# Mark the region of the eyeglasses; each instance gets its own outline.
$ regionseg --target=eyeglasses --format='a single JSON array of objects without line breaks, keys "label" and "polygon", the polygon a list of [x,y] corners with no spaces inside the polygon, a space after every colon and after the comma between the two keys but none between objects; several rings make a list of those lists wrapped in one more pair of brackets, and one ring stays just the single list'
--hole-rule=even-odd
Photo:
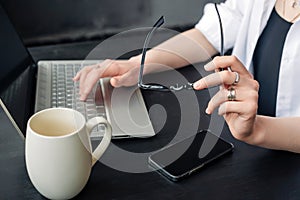
[{"label": "eyeglasses", "polygon": [[[153,34],[159,27],[163,25],[164,21],[164,16],[161,16],[158,20],[153,26],[149,33],[147,35],[143,45],[141,62],[138,83],[138,87],[145,90],[152,90],[165,92],[174,91],[179,91],[185,89],[190,90],[194,90],[193,85],[193,83],[181,84],[176,84],[168,87],[163,85],[155,84],[144,84],[143,81],[143,75],[145,62],[146,54],[150,40]],[[215,2],[215,9],[216,9],[219,21],[220,29],[221,43],[220,47],[221,47],[220,51],[220,55],[223,56],[224,54],[224,36],[223,31],[221,18],[217,7],[217,4]],[[230,67],[228,67],[228,70],[231,71]]]}]

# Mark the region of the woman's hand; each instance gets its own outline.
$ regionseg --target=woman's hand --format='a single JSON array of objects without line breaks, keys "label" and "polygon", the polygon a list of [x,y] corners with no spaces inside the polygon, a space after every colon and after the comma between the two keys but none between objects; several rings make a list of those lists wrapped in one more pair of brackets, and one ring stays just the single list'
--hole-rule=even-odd
[{"label": "woman's hand", "polygon": [[80,70],[73,79],[75,81],[80,81],[80,100],[86,100],[87,96],[91,91],[94,86],[100,78],[111,77],[110,83],[111,81],[112,86],[116,87],[125,86],[131,86],[137,83],[140,64],[134,57],[132,59],[126,60],[110,60],[108,59],[98,64],[90,66],[87,66]]},{"label": "woman's hand", "polygon": [[[253,132],[256,119],[259,86],[258,82],[253,79],[253,77],[238,59],[234,56],[215,57],[212,62],[205,66],[206,71],[210,71],[215,70],[215,73],[209,75],[194,83],[194,89],[199,90],[218,85],[220,85],[220,89],[215,96],[212,97],[207,107],[206,111],[209,115],[219,106],[218,115],[223,115],[234,137],[249,143],[254,143],[256,138],[254,130]],[[232,72],[227,70],[219,71],[219,69],[226,69],[227,67],[231,68]]]}]

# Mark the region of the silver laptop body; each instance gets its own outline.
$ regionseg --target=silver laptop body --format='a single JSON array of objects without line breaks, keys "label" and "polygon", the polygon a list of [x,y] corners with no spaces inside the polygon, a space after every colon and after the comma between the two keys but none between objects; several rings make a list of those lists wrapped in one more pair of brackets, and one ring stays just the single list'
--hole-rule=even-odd
[{"label": "silver laptop body", "polygon": [[[79,83],[74,83],[72,79],[79,70],[86,66],[101,62],[102,61],[71,61],[39,61],[38,63],[37,86],[36,84],[35,112],[46,108],[55,107],[65,107],[74,109],[82,113],[86,118],[88,120],[96,116],[103,116],[111,123],[113,138],[146,137],[150,137],[155,135],[141,92],[137,87],[128,87],[114,88],[110,85],[109,78],[101,79],[99,81],[85,102],[79,101]],[[101,138],[105,127],[100,125],[94,129],[91,135],[91,138],[96,140]]]}]

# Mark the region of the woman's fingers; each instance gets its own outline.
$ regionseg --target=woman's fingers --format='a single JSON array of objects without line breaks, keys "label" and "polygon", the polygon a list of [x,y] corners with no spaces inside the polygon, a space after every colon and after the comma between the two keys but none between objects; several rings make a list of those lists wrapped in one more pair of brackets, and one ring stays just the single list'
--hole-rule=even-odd
[{"label": "woman's fingers", "polygon": [[[206,111],[209,115],[218,107],[218,114],[224,116],[225,119],[234,137],[242,139],[250,135],[253,127],[258,105],[258,94],[259,86],[258,82],[253,79],[253,77],[239,60],[233,56],[215,57],[212,62],[208,63],[204,68],[208,71],[214,71],[216,72],[207,76],[194,83],[194,88],[198,90],[218,85],[221,86],[219,91],[210,99]],[[219,69],[226,69],[230,66],[231,70],[220,71]]]},{"label": "woman's fingers", "polygon": [[89,66],[86,66],[79,71],[73,79],[73,81],[80,81],[79,88],[80,100],[85,101],[87,97],[97,82],[103,75],[105,72],[109,67],[110,60],[105,60],[104,62]]},{"label": "woman's fingers", "polygon": [[117,61],[113,60],[107,59],[101,63],[95,65],[87,66],[80,70],[73,79],[75,81],[80,81],[79,88],[79,94],[81,95],[80,99],[84,101],[92,90],[94,86],[100,78],[108,77],[112,77],[111,83],[114,87],[127,86],[131,86],[137,82],[138,73],[136,73],[136,63],[126,60],[119,60]]},{"label": "woman's fingers", "polygon": [[77,82],[80,78],[80,74],[81,75],[80,71],[78,72],[77,73],[73,78],[73,81]]},{"label": "woman's fingers", "polygon": [[139,68],[135,68],[137,67],[133,68],[127,72],[119,76],[112,77],[110,82],[113,87],[130,86],[131,86],[137,83],[138,82]]},{"label": "woman's fingers", "polygon": [[[246,79],[253,79],[253,77],[239,60],[234,56],[223,56],[221,57],[215,57],[212,62],[211,62],[204,66],[204,68],[208,71],[216,71],[216,73],[211,74],[205,77],[194,83],[194,89],[199,90],[210,87],[220,85],[229,85],[236,84],[239,82],[241,82]],[[224,69],[228,68],[229,66],[232,70],[227,70],[219,71],[219,69]]]},{"label": "woman's fingers", "polygon": [[213,60],[204,66],[205,70],[210,71],[220,69],[220,68],[225,69],[229,67],[230,67],[232,71],[236,71],[237,73],[246,75],[244,74],[250,75],[250,74],[246,68],[244,66],[239,60],[237,57],[233,56],[216,56]]},{"label": "woman's fingers", "polygon": [[[109,59],[104,60],[103,62],[95,64],[95,65],[86,66],[79,70],[75,76],[73,77],[73,81],[80,81],[78,80],[82,81],[83,80],[82,76],[87,74],[92,70],[99,69],[101,68],[103,72],[102,73],[108,68],[109,68],[109,67],[113,61]],[[112,72],[114,72],[113,70]]]},{"label": "woman's fingers", "polygon": [[225,70],[223,71],[217,72],[209,75],[201,79],[194,83],[194,89],[199,90],[210,87],[224,84],[227,85],[231,85],[235,83],[237,79],[238,83],[240,81],[240,77],[241,75],[236,72],[232,72]]},{"label": "woman's fingers", "polygon": [[[256,103],[252,101],[245,102],[227,101],[220,105],[218,112],[219,115],[224,115],[232,113],[236,113],[241,115],[244,116],[252,116],[256,114],[257,107],[257,103]],[[244,117],[245,119],[247,118],[245,117]]]},{"label": "woman's fingers", "polygon": [[224,88],[217,92],[211,99],[208,104],[206,111],[207,114],[211,114],[215,109],[221,105],[226,102],[233,102],[233,103],[251,101],[257,99],[258,97],[257,91],[252,89],[244,88],[238,88],[240,87],[235,88],[233,87],[234,92],[235,96],[235,100],[234,101],[230,101],[229,97],[230,93],[230,91],[229,90]]},{"label": "woman's fingers", "polygon": [[80,79],[82,75],[83,74],[88,73],[91,69],[95,67],[95,65],[91,65],[93,66],[87,66],[80,70],[76,73],[75,77],[73,77],[73,81],[75,81],[75,82],[80,80]]},{"label": "woman's fingers", "polygon": [[80,93],[79,91],[80,96],[80,100],[85,101],[87,97],[92,90],[94,86],[99,80],[99,75],[100,77],[102,73],[100,69],[93,69],[95,70],[91,70],[87,75],[86,73],[85,77],[81,77],[84,79],[80,80]]}]

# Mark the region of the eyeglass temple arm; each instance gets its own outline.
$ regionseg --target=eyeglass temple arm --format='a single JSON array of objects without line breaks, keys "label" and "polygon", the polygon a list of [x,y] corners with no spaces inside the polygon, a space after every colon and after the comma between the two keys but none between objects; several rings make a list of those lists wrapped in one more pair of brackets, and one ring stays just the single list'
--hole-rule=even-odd
[{"label": "eyeglass temple arm", "polygon": [[[221,18],[217,5],[217,3],[214,3],[214,4],[218,17],[220,29],[220,49],[221,47],[220,51],[220,55],[223,56],[224,56],[225,52],[224,54],[224,35],[222,22]],[[229,67],[227,67],[227,70],[231,72],[232,72],[231,68]]]},{"label": "eyeglass temple arm", "polygon": [[149,43],[150,40],[155,30],[161,26],[164,22],[164,16],[161,16],[158,21],[154,24],[151,30],[147,35],[143,46],[142,53],[141,63],[138,84],[139,87],[144,87],[144,85],[142,81],[144,68],[145,59],[147,50]]},{"label": "eyeglass temple arm", "polygon": [[220,44],[221,49],[220,50],[220,55],[223,56],[224,56],[224,35],[222,23],[221,18],[219,11],[217,7],[217,3],[214,4],[218,17],[220,29],[220,34],[221,32],[220,37],[221,37]]}]

